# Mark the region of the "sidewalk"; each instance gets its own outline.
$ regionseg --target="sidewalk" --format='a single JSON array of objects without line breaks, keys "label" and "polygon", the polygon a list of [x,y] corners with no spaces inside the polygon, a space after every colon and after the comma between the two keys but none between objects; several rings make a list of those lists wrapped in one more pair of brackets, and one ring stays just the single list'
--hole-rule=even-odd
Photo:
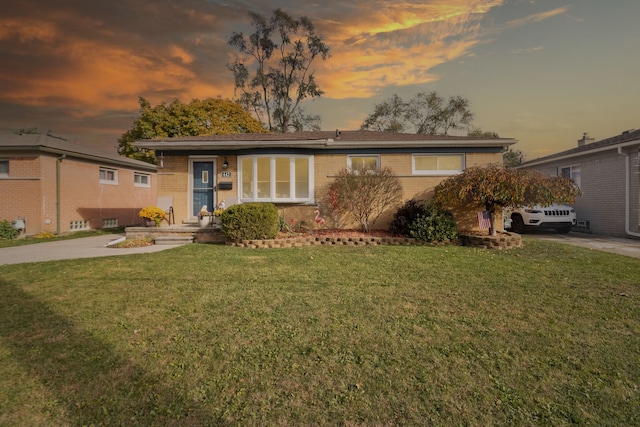
[{"label": "sidewalk", "polygon": [[111,248],[105,246],[110,242],[119,238],[124,237],[124,234],[110,234],[98,236],[40,243],[9,248],[0,248],[0,266],[4,265],[34,262],[69,259],[100,257],[157,252],[173,248],[181,245],[153,245],[136,248]]}]

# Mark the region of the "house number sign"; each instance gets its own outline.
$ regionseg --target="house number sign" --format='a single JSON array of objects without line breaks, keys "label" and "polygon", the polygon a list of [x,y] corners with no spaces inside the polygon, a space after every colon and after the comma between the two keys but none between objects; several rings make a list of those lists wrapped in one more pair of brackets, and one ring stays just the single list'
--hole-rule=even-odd
[{"label": "house number sign", "polygon": [[231,172],[227,171],[223,171],[221,174],[222,177],[225,178],[230,178],[231,176]]}]

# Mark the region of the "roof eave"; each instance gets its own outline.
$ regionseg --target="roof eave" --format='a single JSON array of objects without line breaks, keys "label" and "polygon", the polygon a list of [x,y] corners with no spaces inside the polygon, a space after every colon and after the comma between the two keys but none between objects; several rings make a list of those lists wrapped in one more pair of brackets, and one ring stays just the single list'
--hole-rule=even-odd
[{"label": "roof eave", "polygon": [[501,138],[503,139],[472,139],[414,140],[396,140],[350,141],[333,139],[292,141],[221,141],[217,142],[207,141],[181,141],[163,140],[137,141],[133,144],[139,148],[160,150],[164,149],[169,150],[236,150],[256,148],[293,148],[326,149],[340,148],[345,149],[354,148],[373,148],[382,147],[386,148],[437,147],[501,147],[505,148],[517,143],[515,139]]},{"label": "roof eave", "polygon": [[516,166],[516,168],[523,168],[533,166],[537,166],[553,162],[565,160],[606,151],[616,151],[620,148],[624,148],[629,146],[640,145],[640,139],[629,141],[622,143],[610,145],[594,149],[571,153],[564,155],[554,156],[537,159]]}]

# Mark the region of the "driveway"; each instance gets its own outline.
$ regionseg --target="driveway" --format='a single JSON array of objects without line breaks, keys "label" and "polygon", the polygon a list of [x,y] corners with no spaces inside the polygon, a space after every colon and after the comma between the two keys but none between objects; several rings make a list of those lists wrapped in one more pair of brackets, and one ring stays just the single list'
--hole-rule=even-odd
[{"label": "driveway", "polygon": [[122,255],[157,252],[176,247],[181,245],[154,245],[136,248],[112,248],[105,246],[112,241],[125,236],[124,234],[109,234],[106,235],[40,243],[9,248],[0,248],[0,266],[3,265],[80,258],[87,258]]},{"label": "driveway", "polygon": [[526,233],[525,236],[543,240],[553,241],[582,247],[636,258],[640,258],[640,239],[623,238],[619,238],[600,235],[575,232],[571,232],[567,234],[560,234],[553,232],[545,233],[539,232]]}]

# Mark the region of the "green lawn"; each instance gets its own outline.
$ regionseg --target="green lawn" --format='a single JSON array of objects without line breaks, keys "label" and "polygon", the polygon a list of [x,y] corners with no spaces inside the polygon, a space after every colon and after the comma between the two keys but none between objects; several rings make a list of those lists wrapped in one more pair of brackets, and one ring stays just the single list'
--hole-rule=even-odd
[{"label": "green lawn", "polygon": [[36,426],[89,425],[128,426],[255,425],[292,426],[313,425],[378,426],[415,425],[640,425],[640,260],[527,238],[524,249],[495,251],[458,247],[310,247],[298,249],[257,250],[195,244],[152,254],[2,266],[0,276],[0,425]]}]

